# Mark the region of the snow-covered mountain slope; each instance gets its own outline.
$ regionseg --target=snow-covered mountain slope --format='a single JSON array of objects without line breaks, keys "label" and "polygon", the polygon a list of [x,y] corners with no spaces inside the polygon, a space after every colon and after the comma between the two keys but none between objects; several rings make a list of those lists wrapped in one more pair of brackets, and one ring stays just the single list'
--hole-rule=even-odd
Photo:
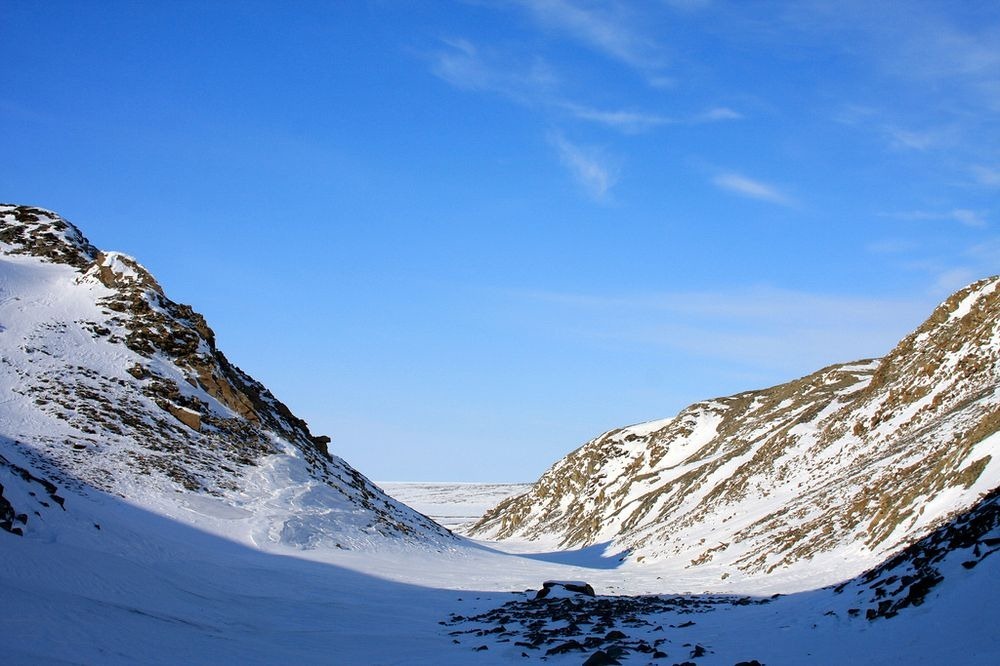
[{"label": "snow-covered mountain slope", "polygon": [[318,547],[365,548],[384,543],[452,543],[455,537],[429,519],[392,499],[347,463],[327,452],[329,438],[313,436],[306,425],[259,383],[238,369],[216,347],[213,332],[198,313],[169,299],[150,274],[130,256],[95,249],[74,226],[47,210],[2,204],[0,218],[0,527],[16,533],[32,532],[52,509],[57,488],[59,497],[94,489],[125,498],[139,506],[259,545],[276,544],[298,548]]},{"label": "snow-covered mountain slope", "polygon": [[828,570],[836,583],[846,560],[856,574],[922,536],[1000,485],[1000,366],[1000,278],[993,277],[964,288],[939,306],[928,320],[882,359],[832,366],[788,384],[694,404],[673,418],[609,431],[550,467],[528,493],[502,502],[470,531],[479,537],[556,540],[562,548],[609,542],[614,550],[628,550],[633,563],[670,562],[673,568],[703,568],[718,579],[752,577],[792,567],[808,577]]}]

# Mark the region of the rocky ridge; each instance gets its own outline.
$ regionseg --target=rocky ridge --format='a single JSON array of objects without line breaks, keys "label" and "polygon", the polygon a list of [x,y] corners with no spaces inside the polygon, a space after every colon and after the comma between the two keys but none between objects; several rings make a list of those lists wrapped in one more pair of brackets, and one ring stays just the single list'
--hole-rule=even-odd
[{"label": "rocky ridge", "polygon": [[[354,468],[328,451],[329,437],[312,435],[307,425],[263,386],[230,362],[216,346],[214,332],[192,307],[173,302],[146,269],[128,255],[97,250],[77,228],[50,211],[26,206],[0,205],[0,386],[8,397],[0,404],[4,465],[0,467],[0,482],[14,483],[19,476],[3,474],[16,468],[78,493],[90,487],[132,499],[153,495],[194,494],[274,518],[256,536],[304,548],[326,541],[338,545],[398,537],[418,541],[448,541],[454,537],[434,522],[390,498]],[[0,504],[0,528],[25,530],[6,514],[27,516],[12,505],[10,488]]]},{"label": "rocky ridge", "polygon": [[490,538],[555,538],[564,549],[611,541],[610,548],[627,551],[632,562],[672,561],[686,568],[709,567],[722,579],[765,574],[807,562],[851,557],[862,570],[919,538],[1000,485],[1000,468],[995,459],[1000,439],[1000,277],[978,281],[948,298],[926,322],[882,358],[832,366],[787,384],[696,403],[673,418],[609,431],[558,461],[526,494],[503,501],[470,530],[473,535]]}]

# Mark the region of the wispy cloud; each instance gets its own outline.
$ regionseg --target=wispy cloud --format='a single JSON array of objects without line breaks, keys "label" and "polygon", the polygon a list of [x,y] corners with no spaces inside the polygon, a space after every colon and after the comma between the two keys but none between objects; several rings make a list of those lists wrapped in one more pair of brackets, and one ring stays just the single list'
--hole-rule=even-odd
[{"label": "wispy cloud", "polygon": [[[997,120],[1000,109],[1000,33],[996,28],[996,13],[968,3],[911,2],[903,3],[880,0],[807,0],[788,4],[775,21],[774,37],[782,40],[798,30],[810,38],[842,46],[845,55],[861,66],[877,87],[870,90],[855,89],[854,96],[867,95],[867,102],[877,98],[880,109],[866,115],[863,103],[855,108],[863,113],[848,114],[850,123],[879,134],[893,150],[946,154],[936,167],[943,170],[954,169],[967,179],[970,165],[991,163],[1000,148]],[[973,176],[981,186],[1000,180],[991,178],[989,170],[977,173],[973,167]]]},{"label": "wispy cloud", "polygon": [[886,214],[885,216],[903,220],[922,221],[955,221],[965,226],[979,228],[988,226],[988,222],[984,212],[961,208],[956,208],[948,211],[925,211],[921,210],[907,211]]},{"label": "wispy cloud", "polygon": [[566,97],[560,90],[560,79],[551,65],[542,58],[518,59],[515,55],[482,48],[465,39],[442,40],[443,48],[431,54],[433,74],[450,84],[461,89],[500,95],[521,105],[542,110],[551,116],[591,122],[627,134],[636,134],[667,125],[686,125],[732,121],[742,119],[742,114],[728,107],[714,107],[691,115],[671,116],[630,108],[608,109],[582,104]]},{"label": "wispy cloud", "polygon": [[665,65],[665,58],[658,43],[647,35],[636,25],[637,21],[626,12],[626,5],[618,3],[590,4],[586,6],[564,0],[520,0],[519,4],[523,6],[536,21],[547,28],[561,31],[584,45],[613,59],[645,72],[654,72]]},{"label": "wispy cloud", "polygon": [[987,221],[984,215],[979,212],[967,209],[955,209],[949,212],[950,217],[955,220],[966,226],[973,227],[983,227],[987,226]]},{"label": "wispy cloud", "polygon": [[941,10],[948,4],[879,2],[868,0],[841,0],[835,3],[824,0],[807,1],[789,4],[773,23],[780,23],[780,30],[802,30],[811,34],[832,35],[848,46],[852,55],[864,54],[875,67],[896,80],[907,80],[921,86],[934,85],[962,96],[965,104],[984,105],[998,110],[1000,75],[1000,34],[996,31],[994,22],[962,23],[954,19],[955,13]]},{"label": "wispy cloud", "polygon": [[597,200],[606,200],[610,193],[611,188],[616,184],[618,177],[618,168],[598,149],[576,145],[568,140],[561,133],[552,133],[548,138],[557,151],[561,162],[567,167],[575,179],[585,190],[592,197]]},{"label": "wispy cloud", "polygon": [[693,122],[715,122],[737,120],[741,120],[744,116],[740,113],[728,107],[713,107],[699,114],[693,118]]},{"label": "wispy cloud", "polygon": [[887,239],[870,243],[865,246],[865,250],[870,253],[875,254],[892,255],[908,253],[918,249],[919,244],[910,239],[895,239]]},{"label": "wispy cloud", "polygon": [[607,110],[597,109],[565,101],[561,106],[575,118],[593,122],[619,130],[626,133],[640,133],[655,127],[665,125],[677,123],[679,121],[666,116],[631,110]]},{"label": "wispy cloud", "polygon": [[958,139],[956,130],[952,127],[937,128],[919,131],[906,129],[890,125],[883,125],[881,130],[889,140],[891,145],[896,148],[922,151],[953,146]]},{"label": "wispy cloud", "polygon": [[939,299],[976,280],[998,274],[1000,263],[1000,237],[995,236],[986,238],[962,250],[955,252],[935,252],[934,248],[924,247],[919,254],[901,262],[899,266],[904,269],[924,274],[926,278],[926,293]]},{"label": "wispy cloud", "polygon": [[[538,57],[518,62],[512,56],[483,51],[480,47],[465,39],[448,39],[442,41],[444,48],[432,54],[431,70],[435,75],[458,88],[502,95],[522,104],[531,105],[541,103],[550,98],[558,83],[555,73],[545,60]],[[503,66],[498,65],[498,61],[503,61]]]},{"label": "wispy cloud", "polygon": [[889,351],[896,342],[929,314],[937,296],[929,294],[911,300],[814,293],[761,286],[709,291],[604,295],[550,292],[519,294],[529,308],[532,302],[540,306],[529,313],[541,324],[561,331],[565,335],[628,346],[663,347],[717,361],[734,362],[750,367],[777,369],[788,374],[813,371],[828,364],[881,355]]},{"label": "wispy cloud", "polygon": [[633,110],[604,110],[568,102],[559,104],[575,118],[601,124],[629,134],[640,133],[659,126],[672,125],[691,125],[741,120],[743,115],[727,107],[714,107],[693,115],[676,117]]},{"label": "wispy cloud", "polygon": [[989,187],[1000,187],[1000,168],[993,168],[980,165],[974,165],[971,169],[974,177],[979,184]]},{"label": "wispy cloud", "polygon": [[711,5],[713,0],[663,0],[666,5],[680,11],[687,12],[692,12],[705,9]]},{"label": "wispy cloud", "polygon": [[956,145],[961,139],[961,133],[956,125],[933,127],[916,130],[902,125],[889,119],[890,113],[884,110],[866,106],[847,104],[833,115],[833,120],[842,124],[864,129],[878,135],[892,148],[898,150],[926,151],[946,148]]},{"label": "wispy cloud", "polygon": [[978,275],[972,269],[965,267],[955,267],[939,272],[931,288],[931,292],[939,295],[950,294],[984,276]]},{"label": "wispy cloud", "polygon": [[741,196],[785,206],[793,206],[793,200],[783,192],[774,186],[745,176],[734,172],[725,172],[717,175],[712,179],[712,183],[719,188]]}]

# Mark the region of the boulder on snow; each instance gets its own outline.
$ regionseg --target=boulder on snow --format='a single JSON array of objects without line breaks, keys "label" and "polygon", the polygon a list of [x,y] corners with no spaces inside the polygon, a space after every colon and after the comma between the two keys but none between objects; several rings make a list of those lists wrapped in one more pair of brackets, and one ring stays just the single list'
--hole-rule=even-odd
[{"label": "boulder on snow", "polygon": [[544,581],[542,589],[537,592],[534,598],[537,600],[546,598],[571,597],[582,594],[586,596],[595,597],[596,593],[591,585],[582,581]]},{"label": "boulder on snow", "polygon": [[621,664],[621,662],[611,656],[603,650],[597,650],[584,662],[583,666],[612,666]]}]

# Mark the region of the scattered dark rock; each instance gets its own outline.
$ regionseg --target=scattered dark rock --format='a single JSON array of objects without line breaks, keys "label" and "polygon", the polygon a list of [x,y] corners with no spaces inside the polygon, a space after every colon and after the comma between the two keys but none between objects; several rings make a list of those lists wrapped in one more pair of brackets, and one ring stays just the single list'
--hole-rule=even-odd
[{"label": "scattered dark rock", "polygon": [[[532,650],[546,650],[546,656],[580,651],[591,653],[602,652],[612,659],[621,659],[634,652],[658,659],[657,654],[667,652],[659,646],[669,642],[665,636],[652,642],[638,638],[632,638],[624,631],[614,628],[616,623],[637,628],[647,635],[654,631],[662,631],[662,624],[650,621],[658,616],[710,612],[716,609],[738,605],[771,603],[766,599],[720,595],[688,596],[641,596],[591,597],[583,593],[568,597],[535,599],[519,596],[480,614],[468,616],[452,614],[445,625],[455,628],[449,632],[452,636],[475,638],[497,633],[512,640],[514,645]],[[709,652],[702,646],[694,646],[694,652],[699,655]]]}]

